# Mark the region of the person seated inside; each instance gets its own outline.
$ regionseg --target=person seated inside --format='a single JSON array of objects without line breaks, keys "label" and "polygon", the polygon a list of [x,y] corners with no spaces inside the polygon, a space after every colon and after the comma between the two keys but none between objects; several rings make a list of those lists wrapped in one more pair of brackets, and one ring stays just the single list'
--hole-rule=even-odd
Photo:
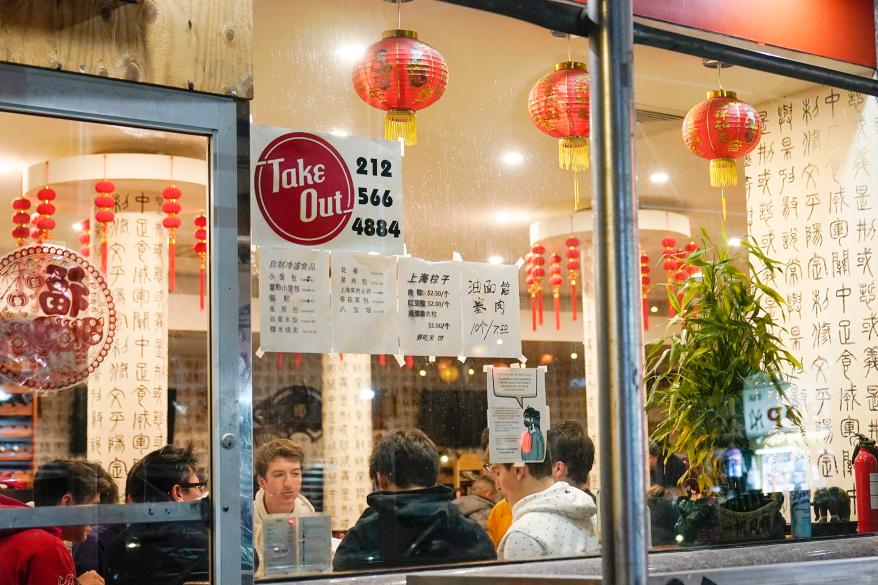
[{"label": "person seated inside", "polygon": [[689,471],[689,467],[685,461],[675,454],[670,454],[664,451],[656,441],[650,439],[648,452],[650,475],[650,485],[658,485],[664,488],[668,495],[672,497],[681,494],[687,482]]},{"label": "person seated inside", "polygon": [[[163,585],[179,585],[191,581],[208,580],[210,560],[209,533],[204,521],[190,522],[169,522],[129,525],[108,545],[104,574],[107,584],[144,585],[159,583]],[[197,475],[198,462],[191,445],[184,449],[168,445],[148,454],[130,469],[126,484],[126,501],[130,503],[161,502],[191,502],[202,499],[205,495],[207,486]]]},{"label": "person seated inside", "polygon": [[[495,484],[498,500],[489,513],[486,522],[486,529],[493,544],[496,549],[512,522],[512,507],[500,489]],[[485,427],[482,432],[480,443],[485,460],[490,460],[489,443],[489,428]],[[492,467],[490,464],[485,464],[484,471],[493,479]]]},{"label": "person seated inside", "polygon": [[506,560],[534,558],[553,556],[572,556],[599,552],[599,545],[592,519],[596,512],[596,507],[592,498],[583,491],[573,487],[566,482],[553,480],[551,457],[548,453],[544,461],[522,464],[518,466],[508,463],[492,464],[491,468],[498,486],[502,490],[512,507],[512,523],[498,546],[498,558]]},{"label": "person seated inside", "polygon": [[[76,544],[85,541],[89,533],[90,526],[67,526],[40,528],[0,528],[0,582],[4,585],[72,585],[77,582],[81,585],[103,585],[104,581],[95,571],[87,571],[77,576],[72,557],[64,541]],[[98,485],[93,468],[82,462],[56,460],[40,466],[34,477],[33,494],[35,507],[84,505],[95,504],[98,500]],[[25,503],[0,495],[0,508],[28,508]]]},{"label": "person seated inside", "polygon": [[598,498],[589,488],[589,477],[594,463],[595,451],[594,443],[586,434],[582,426],[577,421],[567,420],[553,425],[548,431],[547,436],[552,464],[552,476],[555,481],[562,481],[580,489],[590,496],[596,504]]},{"label": "person seated inside", "polygon": [[[126,527],[122,524],[100,524],[92,527],[86,540],[81,543],[74,544],[72,548],[73,559],[78,574],[94,571],[103,576],[103,567],[106,556],[106,549],[110,542]],[[105,469],[98,463],[86,462],[92,469],[96,479],[100,504],[119,504],[119,490],[115,481]]]},{"label": "person seated inside", "polygon": [[433,442],[420,430],[392,431],[376,447],[370,459],[370,476],[379,488],[367,497],[368,507],[340,543],[333,560],[334,570],[359,569],[464,561],[490,560],[496,558],[493,546],[485,531],[474,522],[463,517],[453,502],[453,492],[448,486],[437,485],[440,458]]},{"label": "person seated inside", "polygon": [[267,514],[289,514],[297,517],[315,514],[315,507],[301,494],[302,480],[302,467],[304,460],[304,451],[301,445],[289,439],[274,439],[257,450],[254,459],[254,469],[259,487],[254,499],[253,510],[253,542],[259,564],[254,577],[264,577],[264,555],[263,522]]},{"label": "person seated inside", "polygon": [[468,494],[457,498],[454,502],[465,517],[474,521],[484,529],[487,529],[487,519],[495,505],[498,498],[496,487],[493,478],[482,475],[476,477],[473,481]]}]

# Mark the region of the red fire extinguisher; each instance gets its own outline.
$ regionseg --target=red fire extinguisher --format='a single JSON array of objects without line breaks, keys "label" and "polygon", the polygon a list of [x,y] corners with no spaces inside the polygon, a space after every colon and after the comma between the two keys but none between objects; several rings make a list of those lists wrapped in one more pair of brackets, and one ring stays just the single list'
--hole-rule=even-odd
[{"label": "red fire extinguisher", "polygon": [[858,434],[859,441],[853,452],[853,465],[855,473],[856,504],[858,521],[857,528],[857,533],[867,533],[878,532],[878,449],[875,441]]}]

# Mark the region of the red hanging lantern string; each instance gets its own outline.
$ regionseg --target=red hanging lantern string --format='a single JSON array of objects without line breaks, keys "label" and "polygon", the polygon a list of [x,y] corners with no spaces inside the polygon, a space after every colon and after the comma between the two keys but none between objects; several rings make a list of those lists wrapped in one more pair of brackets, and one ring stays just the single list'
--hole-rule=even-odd
[{"label": "red hanging lantern string", "polygon": [[94,198],[94,203],[97,210],[95,214],[95,220],[101,224],[99,230],[100,244],[101,266],[102,272],[106,273],[107,269],[107,255],[108,225],[114,221],[115,217],[114,213],[115,201],[111,194],[115,192],[115,185],[111,182],[106,180],[106,155],[104,155],[104,180],[96,182],[94,189],[99,194]]},{"label": "red hanging lantern string", "polygon": [[[677,242],[675,238],[667,237],[662,240],[663,251],[662,260],[662,267],[667,273],[667,286],[673,291],[674,275],[679,267],[676,246]],[[677,314],[670,302],[668,305],[668,315],[670,319]]]},{"label": "red hanging lantern string", "polygon": [[649,285],[651,284],[649,260],[650,260],[649,256],[645,253],[641,251],[640,260],[641,283],[642,289],[642,304],[643,326],[644,330],[649,330],[649,318],[648,295]]},{"label": "red hanging lantern string", "polygon": [[530,298],[531,315],[532,325],[532,330],[536,331],[537,324],[535,291],[533,273],[532,275],[533,267],[532,262],[533,254],[529,252],[525,257],[525,280]]},{"label": "red hanging lantern string", "polygon": [[414,360],[413,356],[408,355],[410,356],[405,356],[405,362],[407,369],[413,369],[414,364]]},{"label": "red hanging lantern string", "polygon": [[[685,247],[687,258],[693,253],[698,250],[698,246],[694,241],[690,241]],[[699,270],[698,267],[690,264],[687,264],[684,268],[690,277],[691,276],[697,274]]]},{"label": "red hanging lantern string", "polygon": [[294,367],[298,370],[301,366],[301,353],[297,352],[294,355]]},{"label": "red hanging lantern string", "polygon": [[175,288],[176,276],[176,230],[180,227],[182,222],[178,215],[181,210],[181,206],[178,201],[182,195],[181,190],[172,185],[163,190],[163,194],[164,202],[162,206],[162,210],[167,216],[162,220],[163,225],[168,231],[169,277],[169,291],[173,292]]},{"label": "red hanging lantern string", "polygon": [[385,366],[386,364],[386,354],[379,354],[378,361],[381,366]]},{"label": "red hanging lantern string", "polygon": [[195,241],[193,248],[199,260],[199,305],[201,310],[204,310],[206,286],[205,280],[207,248],[207,220],[206,215],[202,212],[194,218],[194,224],[196,228],[194,233]]},{"label": "red hanging lantern string", "polygon": [[37,216],[33,224],[38,232],[36,239],[38,243],[43,243],[51,238],[51,230],[56,227],[56,222],[52,217],[56,211],[56,207],[52,202],[56,199],[57,195],[55,191],[48,187],[48,161],[46,161],[44,175],[45,186],[38,191],[37,198],[40,202],[36,207]]},{"label": "red hanging lantern string", "polygon": [[551,261],[549,283],[552,290],[555,319],[556,331],[560,331],[560,290],[564,281],[562,275],[561,256],[554,252],[551,256]]},{"label": "red hanging lantern string", "polygon": [[31,220],[31,216],[27,212],[31,206],[31,202],[24,194],[12,201],[13,214],[12,219],[14,226],[11,232],[12,237],[16,240],[18,247],[22,247],[30,235],[30,230],[27,226]]},{"label": "red hanging lantern string", "polygon": [[90,257],[91,237],[90,218],[86,218],[81,221],[80,225],[82,226],[82,232],[79,237],[79,241],[80,245],[79,252],[83,257]]},{"label": "red hanging lantern string", "polygon": [[566,266],[568,273],[568,280],[571,291],[571,311],[573,320],[577,321],[577,306],[578,302],[577,295],[577,281],[579,277],[581,267],[579,246],[581,241],[577,238],[572,236],[565,239],[567,263]]},{"label": "red hanging lantern string", "polygon": [[542,280],[545,275],[545,260],[544,256],[545,252],[545,247],[539,244],[532,246],[532,257],[531,262],[533,267],[531,273],[533,279],[537,313],[539,326],[543,326],[543,295]]}]

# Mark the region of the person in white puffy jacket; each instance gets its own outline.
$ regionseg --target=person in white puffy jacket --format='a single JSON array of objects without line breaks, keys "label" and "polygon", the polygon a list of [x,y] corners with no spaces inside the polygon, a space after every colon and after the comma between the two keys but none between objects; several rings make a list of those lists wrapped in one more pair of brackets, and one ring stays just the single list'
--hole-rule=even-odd
[{"label": "person in white puffy jacket", "polygon": [[510,464],[494,464],[492,468],[497,484],[512,505],[513,522],[498,546],[498,559],[511,560],[558,556],[575,556],[599,552],[600,547],[591,518],[597,513],[594,500],[584,492],[562,481],[553,481],[551,459],[548,455],[545,461],[517,466]]}]

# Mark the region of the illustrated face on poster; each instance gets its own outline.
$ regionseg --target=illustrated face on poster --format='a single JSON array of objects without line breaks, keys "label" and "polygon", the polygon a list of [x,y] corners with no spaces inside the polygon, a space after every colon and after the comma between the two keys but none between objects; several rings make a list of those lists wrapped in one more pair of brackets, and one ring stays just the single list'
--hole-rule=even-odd
[{"label": "illustrated face on poster", "polygon": [[428,356],[459,356],[462,350],[460,301],[461,297],[460,281],[461,275],[461,262],[431,262],[415,258],[403,257],[398,260],[397,292],[400,316],[399,321],[400,353],[407,355]]},{"label": "illustrated face on poster", "polygon": [[475,357],[489,357],[518,358],[521,354],[520,306],[518,280],[518,268],[514,265],[495,265],[480,263],[463,262],[461,269],[462,299],[462,315],[463,355]]},{"label": "illustrated face on poster", "polygon": [[402,171],[399,143],[303,132],[254,124],[251,128],[251,242],[256,245],[314,247],[399,254],[404,253],[404,236],[402,222]]},{"label": "illustrated face on poster", "polygon": [[334,250],[331,255],[332,316],[333,352],[372,354],[396,354],[398,350],[396,296],[395,282],[396,274],[396,257],[384,256]]},{"label": "illustrated face on poster", "polygon": [[309,352],[324,353],[330,351],[330,322],[326,317],[330,310],[329,283],[329,252],[291,248],[286,249],[262,247],[260,251],[260,275],[259,279],[260,307],[260,348],[265,351],[286,352]]},{"label": "illustrated face on poster", "polygon": [[511,463],[518,464],[543,461],[546,457],[547,431],[551,424],[549,409],[546,403],[545,382],[545,368],[498,368],[488,367],[487,372],[488,416],[490,459],[491,463]]}]

